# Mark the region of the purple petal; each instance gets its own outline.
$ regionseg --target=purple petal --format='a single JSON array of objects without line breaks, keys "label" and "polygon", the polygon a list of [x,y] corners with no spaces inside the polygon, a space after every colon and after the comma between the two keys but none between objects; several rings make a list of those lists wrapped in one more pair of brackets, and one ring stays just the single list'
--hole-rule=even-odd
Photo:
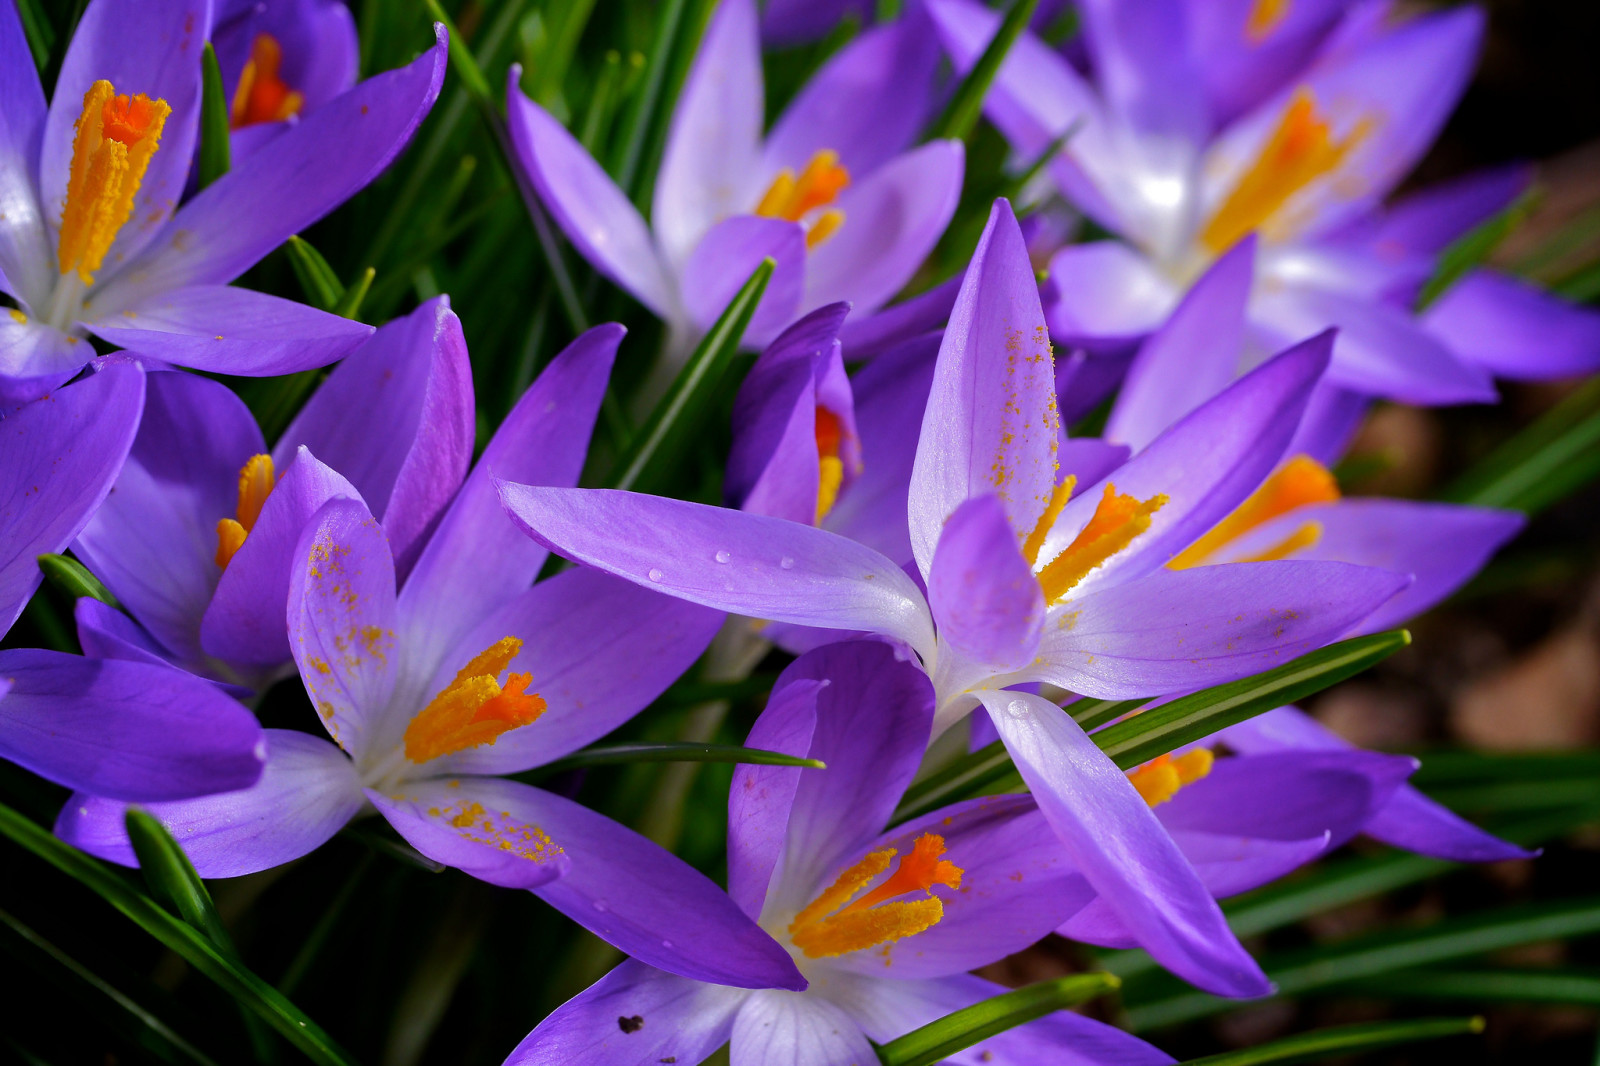
[{"label": "purple petal", "polygon": [[258,33],[269,33],[280,43],[283,61],[279,77],[303,98],[300,114],[308,114],[354,85],[358,73],[359,45],[355,23],[349,8],[340,0],[289,0],[275,4],[235,3],[231,12],[226,3],[217,3],[212,37],[221,69],[226,101],[234,98],[240,74]]},{"label": "purple petal", "polygon": [[836,1066],[840,1064],[869,1064],[877,1057],[870,1042],[844,1011],[822,996],[773,991],[749,995],[735,1017],[731,1035],[730,1066],[765,1066],[776,1063],[797,1066]]},{"label": "purple petal", "polygon": [[807,306],[846,299],[866,313],[886,303],[907,284],[939,240],[956,209],[962,184],[964,153],[961,141],[938,140],[904,153],[845,190],[835,203],[846,219],[839,229],[810,252],[805,288]]},{"label": "purple petal", "polygon": [[870,314],[850,317],[840,331],[840,340],[852,361],[871,359],[920,338],[929,331],[939,329],[946,323],[963,281],[962,277],[953,277],[905,301]]},{"label": "purple petal", "polygon": [[[361,810],[363,800],[357,775],[349,759],[330,742],[298,731],[265,730],[266,765],[254,787],[187,800],[143,805],[170,830],[203,878],[234,877],[269,869],[309,854],[343,828]],[[138,864],[124,827],[125,803],[79,793],[70,798],[58,817],[55,830],[58,837],[93,855],[131,867]]]},{"label": "purple petal", "polygon": [[292,655],[286,623],[291,573],[302,532],[323,504],[338,498],[359,500],[359,495],[349,482],[303,448],[278,479],[247,538],[226,566],[200,624],[200,643],[207,653],[232,662],[267,665],[286,662]]},{"label": "purple petal", "polygon": [[0,98],[7,102],[0,120],[0,289],[18,299],[25,307],[45,301],[54,281],[48,235],[33,178],[46,116],[46,105],[36,66],[15,4],[0,10]]},{"label": "purple petal", "polygon": [[1009,203],[997,199],[967,273],[943,340],[919,441],[910,494],[910,534],[919,570],[927,579],[944,522],[966,500],[992,492],[1000,496],[1014,530],[1025,537],[1052,499],[1058,435],[1051,351],[1027,250]]},{"label": "purple petal", "polygon": [[1110,112],[1133,133],[1134,150],[1147,157],[1159,149],[1177,158],[1148,158],[1147,164],[1166,163],[1162,169],[1185,172],[1194,148],[1209,132],[1210,118],[1204,95],[1193,90],[1200,79],[1198,55],[1193,51],[1187,30],[1183,0],[1085,0],[1078,6],[1082,14],[1084,37],[1100,90]]},{"label": "purple petal", "polygon": [[385,793],[370,789],[365,794],[397,832],[424,855],[496,886],[533,890],[567,875],[572,861],[561,842],[554,841],[537,820],[538,804],[537,795],[530,804],[521,792],[538,793],[529,787],[493,778],[437,779],[406,782]]},{"label": "purple petal", "polygon": [[1063,438],[1059,446],[1058,453],[1062,476],[1073,475],[1079,484],[1093,484],[1103,480],[1125,463],[1130,455],[1130,449],[1124,445],[1111,444],[1099,438]]},{"label": "purple petal", "polygon": [[[742,764],[735,767],[730,789],[727,837],[729,894],[746,914],[759,919],[769,892],[773,874],[785,850],[789,818],[802,774],[820,772],[796,767]],[[804,757],[809,753],[817,720],[817,694],[832,682],[792,676],[775,685],[762,712],[746,737],[745,746]]]},{"label": "purple petal", "polygon": [[540,199],[570,241],[596,269],[629,292],[659,318],[671,318],[678,301],[647,224],[625,195],[571,133],[520,90],[521,66],[513,66],[507,82],[508,126],[515,161],[527,175]]},{"label": "purple petal", "polygon": [[159,645],[151,635],[127,615],[105,603],[90,597],[79,597],[74,606],[74,619],[79,643],[85,656],[97,659],[116,659],[162,666],[172,665],[169,659],[171,653]]},{"label": "purple petal", "polygon": [[286,299],[226,285],[198,285],[157,292],[113,315],[86,323],[99,336],[134,353],[163,363],[192,367],[209,372],[246,376],[276,376],[324,366],[353,351],[372,335],[372,327]]},{"label": "purple petal", "polygon": [[[702,1061],[729,1040],[734,1015],[748,994],[744,991],[672,975],[630,959],[552,1012],[519,1044],[506,1061],[505,1066],[650,1066],[669,1061],[688,1064]],[[642,1024],[625,1028],[621,1023],[636,1019]]]},{"label": "purple petal", "polygon": [[[479,814],[470,806],[477,802],[487,812],[507,812],[492,823],[539,828],[548,838],[537,843],[564,856],[569,868],[564,875],[535,889],[538,895],[579,924],[640,961],[697,980],[754,988],[803,988],[805,983],[786,953],[706,877],[650,841],[606,817],[551,793],[500,778],[463,779],[458,789],[442,779],[414,783],[403,802],[369,791],[369,797],[409,841],[426,852],[443,824],[464,838],[476,833],[490,838],[474,845],[483,868],[462,867],[479,878],[487,871],[509,876],[509,862],[538,866],[539,860],[515,854],[525,837],[511,835],[512,852],[501,849],[499,833],[470,820],[458,827],[443,817],[450,812]],[[425,840],[417,831],[425,818],[431,831]],[[438,854],[434,857],[459,865],[456,859]],[[423,813],[437,806],[439,816]],[[509,880],[490,878],[494,883],[509,884]]]},{"label": "purple petal", "polygon": [[39,397],[74,376],[77,370],[95,356],[85,340],[33,320],[17,321],[11,314],[0,317],[0,391],[0,402],[8,407],[14,402],[26,402]]},{"label": "purple petal", "polygon": [[1537,380],[1591,373],[1600,368],[1600,312],[1571,303],[1517,278],[1485,270],[1475,270],[1454,284],[1428,310],[1424,317],[1426,331],[1443,341],[1456,356],[1497,375],[1520,380]]},{"label": "purple petal", "polygon": [[1409,584],[1408,575],[1336,562],[1277,561],[1233,564],[1158,572],[1068,601],[1044,628],[1036,677],[1095,698],[1121,699],[1200,688],[1272,668],[1336,639]]},{"label": "purple petal", "polygon": [[248,786],[260,776],[263,753],[259,725],[246,709],[203,680],[176,669],[118,660],[95,660],[43,650],[17,649],[0,651],[0,674],[11,686],[0,700],[0,756],[67,787],[134,801],[175,799]]},{"label": "purple petal", "polygon": [[1274,9],[1276,21],[1263,33],[1250,25],[1259,7],[1254,0],[1200,0],[1183,5],[1193,52],[1216,122],[1226,123],[1302,74],[1349,5],[1345,0],[1302,0]]},{"label": "purple petal", "polygon": [[470,465],[474,440],[474,415],[471,371],[461,324],[443,296],[384,326],[338,366],[305,405],[274,447],[274,460],[285,467],[303,445],[348,479],[384,524],[402,580],[432,527],[459,487]]},{"label": "purple petal", "polygon": [[711,227],[683,261],[680,280],[683,304],[690,319],[699,330],[708,331],[765,257],[774,259],[776,267],[746,333],[746,346],[758,344],[792,321],[799,309],[805,282],[807,255],[804,230],[795,222],[752,215],[738,215],[722,220]]},{"label": "purple petal", "polygon": [[1218,995],[1253,996],[1268,993],[1270,984],[1230,931],[1216,904],[1144,800],[1124,775],[1069,716],[1043,698],[1024,693],[988,691],[978,693],[1043,813],[1058,834],[1071,860],[1158,961],[1184,979]]},{"label": "purple petal", "polygon": [[[1510,205],[1528,186],[1533,178],[1528,165],[1514,164],[1478,171],[1410,193],[1382,212],[1371,215],[1371,225],[1355,224],[1376,255],[1414,254],[1431,257],[1440,253],[1454,240]],[[1347,231],[1340,238],[1354,236]]]},{"label": "purple petal", "polygon": [[42,580],[36,556],[64,551],[104,502],[134,440],[145,395],[144,374],[130,367],[112,367],[21,408],[0,424],[0,555],[0,636],[8,631]]},{"label": "purple petal", "polygon": [[926,652],[933,647],[932,626],[921,593],[897,565],[870,549],[832,533],[783,520],[647,495],[606,490],[543,488],[502,482],[499,490],[506,510],[526,533],[564,555],[658,591],[723,611],[819,628],[874,632],[900,639]]},{"label": "purple petal", "polygon": [[1065,344],[1086,344],[1096,346],[1133,343],[1158,327],[1172,311],[1179,294],[1140,253],[1121,241],[1104,240],[1063,248],[1051,259],[1047,281],[1052,295],[1048,302],[1048,318],[1052,336]]},{"label": "purple petal", "polygon": [[430,537],[401,592],[400,609],[407,633],[406,657],[435,663],[485,617],[528,589],[547,558],[546,549],[530,540],[504,515],[493,481],[498,476],[536,484],[573,485],[579,477],[623,329],[608,323],[583,333],[551,361],[503,421]]},{"label": "purple petal", "polygon": [[470,631],[440,664],[425,694],[440,692],[468,660],[508,635],[525,642],[507,670],[532,673],[531,690],[546,700],[547,710],[532,724],[503,734],[495,744],[441,757],[429,769],[436,774],[513,773],[546,763],[599,739],[644,709],[695,662],[721,627],[723,614],[655,593],[598,571],[581,568],[566,571],[525,591]]},{"label": "purple petal", "polygon": [[396,619],[394,566],[386,539],[376,520],[358,500],[334,499],[321,506],[306,523],[295,547],[287,586],[289,643],[310,701],[333,740],[355,759],[370,755],[396,685]]},{"label": "purple petal", "polygon": [[781,47],[809,42],[823,37],[852,14],[863,23],[872,21],[876,8],[871,0],[770,0],[762,8],[761,38],[766,45]]},{"label": "purple petal", "polygon": [[984,495],[963,503],[948,519],[938,544],[928,582],[928,599],[941,640],[972,660],[992,665],[996,672],[1010,672],[1031,661],[1038,647],[1045,611],[1044,595],[1029,563],[1019,551],[1017,539],[998,496]]},{"label": "purple petal", "polygon": [[1329,467],[1333,467],[1344,454],[1372,404],[1371,397],[1341,388],[1324,380],[1314,388],[1299,427],[1285,452],[1289,455],[1304,454]]}]

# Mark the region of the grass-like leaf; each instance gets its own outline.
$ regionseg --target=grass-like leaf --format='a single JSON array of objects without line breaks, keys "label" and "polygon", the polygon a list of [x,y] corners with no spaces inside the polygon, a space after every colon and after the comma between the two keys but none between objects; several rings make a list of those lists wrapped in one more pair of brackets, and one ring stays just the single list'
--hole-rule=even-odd
[{"label": "grass-like leaf", "polygon": [[38,564],[46,579],[74,600],[84,597],[94,598],[113,607],[119,607],[118,602],[105,586],[77,560],[60,554],[42,554],[36,557]]},{"label": "grass-like leaf", "polygon": [[670,742],[666,743],[631,743],[591,747],[540,767],[534,772],[542,776],[557,772],[594,766],[652,762],[705,762],[787,766],[823,769],[827,766],[820,760],[773,751],[728,744]]},{"label": "grass-like leaf", "polygon": [[1392,1046],[1483,1032],[1485,1022],[1481,1017],[1423,1019],[1353,1024],[1303,1033],[1257,1046],[1186,1061],[1182,1066],[1262,1066],[1273,1063],[1279,1066],[1316,1061],[1337,1056],[1348,1056]]},{"label": "grass-like leaf", "polygon": [[208,938],[224,954],[235,955],[231,939],[216,911],[209,893],[189,859],[167,828],[150,814],[135,806],[130,806],[124,815],[125,827],[140,864],[140,869],[153,892],[173,904],[182,918]]},{"label": "grass-like leaf", "polygon": [[929,138],[947,138],[963,140],[971,133],[981,115],[984,100],[1007,55],[1028,24],[1038,6],[1038,0],[1017,0],[1006,13],[997,31],[973,67],[959,85],[949,103],[932,128]]},{"label": "grass-like leaf", "polygon": [[207,41],[202,53],[202,101],[199,144],[196,159],[197,184],[202,189],[227,173],[231,166],[230,123],[230,110],[224,94],[220,70],[213,46]]},{"label": "grass-like leaf", "polygon": [[325,311],[331,311],[338,306],[344,295],[344,287],[331,266],[317,249],[298,235],[291,235],[283,245],[292,269],[306,294],[314,305]]},{"label": "grass-like leaf", "polygon": [[1423,969],[1366,978],[1349,986],[1352,992],[1398,1000],[1418,999],[1480,1003],[1536,1003],[1600,1007],[1600,970],[1505,968]]},{"label": "grass-like leaf", "polygon": [[1013,770],[1012,761],[1002,742],[997,740],[976,751],[957,760],[909,786],[891,821],[898,824],[923,815],[939,808],[980,794],[985,788],[1002,779]]},{"label": "grass-like leaf", "polygon": [[1090,973],[1041,982],[987,999],[932,1022],[879,1047],[879,1056],[884,1066],[928,1066],[988,1038],[1056,1011],[1082,1003],[1119,987],[1119,979],[1108,973]]},{"label": "grass-like leaf", "polygon": [[1424,285],[1417,300],[1417,310],[1425,309],[1469,271],[1486,260],[1506,237],[1524,221],[1537,200],[1537,193],[1527,190],[1504,209],[1455,240],[1440,254],[1433,274]]},{"label": "grass-like leaf", "polygon": [[1600,378],[1594,378],[1459,477],[1441,493],[1441,498],[1452,502],[1515,509],[1532,515],[1555,503],[1600,474]]}]

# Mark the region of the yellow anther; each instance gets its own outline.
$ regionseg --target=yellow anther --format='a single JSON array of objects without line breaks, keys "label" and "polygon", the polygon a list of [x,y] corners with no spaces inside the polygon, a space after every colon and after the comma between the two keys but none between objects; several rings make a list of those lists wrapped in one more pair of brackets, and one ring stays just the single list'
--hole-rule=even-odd
[{"label": "yellow anther", "polygon": [[72,161],[58,242],[58,266],[62,275],[75,271],[85,285],[91,284],[115,238],[132,213],[135,196],[159,141],[170,107],[164,100],[144,96],[117,96],[109,80],[95,81],[85,94],[83,110],[77,122]]},{"label": "yellow anther", "polygon": [[808,249],[814,249],[819,246],[835,233],[844,224],[845,214],[839,209],[831,209],[822,213],[806,233],[806,242]]},{"label": "yellow anther", "polygon": [[1039,572],[1038,577],[1047,603],[1055,603],[1094,569],[1128,546],[1134,539],[1149,528],[1152,515],[1169,501],[1163,493],[1141,501],[1129,495],[1117,493],[1109,482],[1092,518],[1070,545]]},{"label": "yellow anther", "polygon": [[1030,566],[1037,564],[1039,555],[1051,529],[1074,491],[1076,484],[1076,476],[1068,474],[1060,483],[1055,485],[1050,499],[1033,529],[1024,541],[1022,552]]},{"label": "yellow anther", "polygon": [[271,34],[259,33],[252,43],[251,57],[243,67],[232,103],[231,126],[235,129],[254,124],[284,121],[298,113],[303,104],[302,94],[291,89],[279,76],[282,59],[281,46]]},{"label": "yellow anther", "polygon": [[819,525],[835,504],[843,481],[844,467],[840,452],[843,439],[842,425],[836,414],[818,405],[815,415],[815,435],[819,459],[819,481],[815,520]]},{"label": "yellow anther", "polygon": [[252,457],[241,469],[238,481],[238,499],[236,518],[223,518],[217,525],[218,547],[215,559],[219,567],[225,568],[242,545],[258,519],[267,498],[275,487],[275,475],[273,461],[269,455],[259,454]]},{"label": "yellow anther", "polygon": [[540,695],[525,692],[532,679],[530,673],[508,674],[503,687],[497,679],[519,652],[523,642],[508,635],[486,649],[458,671],[457,676],[410,722],[404,735],[405,758],[419,764],[446,754],[495,743],[501,734],[533,722],[546,710],[546,702]]},{"label": "yellow anther", "polygon": [[[811,211],[832,204],[840,192],[850,184],[849,171],[839,164],[837,152],[822,150],[816,153],[797,177],[792,169],[784,168],[771,183],[755,209],[757,215],[798,222]],[[832,225],[835,229],[844,216],[840,215]]]},{"label": "yellow anther", "polygon": [[[1183,569],[1204,564],[1217,551],[1244,534],[1271,520],[1301,507],[1336,501],[1341,497],[1336,480],[1328,470],[1315,460],[1305,455],[1297,455],[1281,466],[1247,499],[1209,531],[1167,563],[1170,569]],[[1303,528],[1278,547],[1287,549],[1280,554],[1257,557],[1256,561],[1279,558],[1315,542],[1320,535],[1320,526],[1308,534],[1312,539],[1289,544],[1308,532]]]},{"label": "yellow anther", "polygon": [[1256,0],[1249,12],[1245,29],[1246,37],[1251,43],[1260,43],[1278,27],[1287,15],[1290,7],[1290,0]]},{"label": "yellow anther", "polygon": [[[942,901],[930,894],[935,884],[958,889],[964,870],[942,857],[947,848],[942,836],[925,833],[914,842],[912,853],[902,858],[896,870],[876,888],[850,903],[851,897],[886,870],[898,851],[892,848],[875,851],[841,873],[834,883],[797,914],[788,929],[792,942],[811,958],[833,957],[910,936],[936,925],[943,915]],[[930,893],[926,898],[896,902],[888,901],[913,892]]]},{"label": "yellow anther", "polygon": [[1362,121],[1344,140],[1333,141],[1330,123],[1316,113],[1316,103],[1309,89],[1302,88],[1296,92],[1282,119],[1251,167],[1244,173],[1227,199],[1218,208],[1200,234],[1200,240],[1212,253],[1221,253],[1264,224],[1297,193],[1314,180],[1335,169],[1349,152],[1365,135],[1370,124]]},{"label": "yellow anther", "polygon": [[1169,754],[1161,755],[1128,773],[1128,779],[1151,808],[1168,801],[1183,787],[1207,776],[1214,764],[1214,755],[1209,749],[1199,748],[1175,757]]},{"label": "yellow anther", "polygon": [[1294,532],[1273,546],[1255,554],[1239,559],[1242,562],[1258,562],[1275,561],[1285,559],[1304,549],[1314,546],[1320,540],[1323,526],[1316,522],[1307,522],[1298,527]]}]

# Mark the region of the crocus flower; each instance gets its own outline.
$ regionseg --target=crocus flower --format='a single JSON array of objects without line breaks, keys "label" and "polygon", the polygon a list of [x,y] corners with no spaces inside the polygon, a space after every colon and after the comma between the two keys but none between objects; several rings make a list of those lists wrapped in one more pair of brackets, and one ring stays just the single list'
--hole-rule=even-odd
[{"label": "crocus flower", "polygon": [[[1095,70],[1092,82],[1035,37],[1023,36],[1004,65],[986,106],[1021,157],[1033,159],[1070,128],[1075,132],[1048,168],[1057,186],[1088,218],[1120,238],[1064,247],[1051,259],[1047,314],[1056,340],[1106,353],[1124,349],[1157,327],[1208,263],[1251,234],[1258,240],[1246,356],[1253,361],[1329,326],[1340,329],[1327,381],[1359,393],[1427,404],[1492,400],[1492,375],[1535,379],[1585,372],[1600,366],[1600,316],[1501,274],[1476,270],[1420,317],[1410,311],[1445,245],[1508,203],[1522,183],[1520,175],[1501,171],[1403,200],[1388,211],[1381,204],[1430,144],[1465,87],[1482,33],[1483,12],[1470,4],[1389,24],[1386,4],[1356,5],[1336,27],[1334,4],[1251,5],[1159,0],[1129,4],[1095,0],[1082,5],[1084,35]],[[958,68],[971,67],[998,23],[998,14],[969,0],[930,0],[928,8]]]},{"label": "crocus flower", "polygon": [[[584,334],[550,365],[509,416],[431,535],[401,588],[389,535],[357,495],[324,503],[298,538],[287,588],[289,641],[307,693],[329,737],[267,729],[267,766],[259,784],[247,790],[148,808],[169,826],[204,877],[235,876],[279,865],[312,851],[358,815],[379,813],[422,853],[496,885],[531,889],[580,923],[637,956],[700,979],[791,988],[801,983],[787,956],[752,923],[726,920],[738,910],[709,880],[639,835],[563,797],[504,778],[558,758],[609,732],[648,704],[699,656],[720,624],[720,615],[591,571],[574,570],[530,587],[547,554],[515,529],[497,505],[490,469],[569,484],[577,478],[621,331],[606,325]],[[118,803],[79,793],[64,807],[56,830],[66,840],[113,861],[133,862]]]},{"label": "crocus flower", "polygon": [[1071,480],[1056,481],[1059,446],[1051,353],[1026,248],[1008,204],[998,201],[970,266],[940,350],[913,470],[907,519],[916,568],[928,591],[878,551],[809,525],[638,494],[502,485],[501,500],[530,535],[572,558],[653,588],[725,611],[799,625],[879,634],[911,648],[933,679],[938,698],[936,734],[983,704],[1074,863],[1171,969],[1203,987],[1248,995],[1265,990],[1263,977],[1233,939],[1209,895],[1125,776],[1059,708],[1036,695],[1005,689],[1036,680],[1094,697],[1123,698],[1189,690],[1270,667],[1344,632],[1409,583],[1406,577],[1336,562],[1267,561],[1169,570],[1166,563],[1238,505],[1278,462],[1327,359],[1327,338],[1301,345],[1253,371],[1163,434],[1112,476],[1075,497]]},{"label": "crocus flower", "polygon": [[470,466],[474,427],[470,365],[459,322],[443,297],[380,329],[332,372],[269,452],[251,413],[233,392],[215,381],[182,372],[151,373],[144,421],[111,497],[80,533],[74,550],[125,606],[128,616],[92,600],[79,601],[79,637],[90,655],[170,663],[247,690],[260,690],[293,667],[283,614],[296,542],[309,518],[331,497],[361,498],[382,521],[403,577]]},{"label": "crocus flower", "polygon": [[717,6],[673,116],[648,224],[598,164],[557,121],[521,93],[515,68],[508,87],[509,126],[517,161],[567,237],[590,263],[687,338],[706,330],[765,256],[778,265],[745,339],[759,347],[804,311],[847,299],[863,314],[886,303],[910,278],[945,228],[956,206],[962,176],[962,146],[950,140],[911,147],[930,114],[938,45],[924,19],[906,18],[863,34],[824,66],[763,137],[763,86],[754,0],[727,0]]},{"label": "crocus flower", "polygon": [[[697,1063],[729,1041],[733,1066],[830,1066],[877,1061],[870,1041],[882,1043],[1004,989],[966,972],[1027,946],[1047,933],[1068,900],[1062,889],[1077,878],[1028,797],[994,797],[945,808],[897,827],[885,829],[920,760],[932,719],[934,695],[925,675],[881,642],[847,642],[810,652],[786,668],[747,743],[821,759],[827,770],[742,766],[736,769],[728,806],[729,890],[741,909],[784,945],[810,984],[803,990],[729,988],[666,973],[635,957],[547,1017],[506,1060],[511,1066]],[[948,1061],[959,1063],[1159,1064],[1174,1060],[1135,1037],[1065,1010],[978,1044]]]},{"label": "crocus flower", "polygon": [[230,104],[231,149],[235,158],[248,154],[281,130],[284,123],[304,118],[354,85],[359,71],[359,43],[354,19],[343,0],[216,0],[215,25],[211,35],[222,77],[225,98]]},{"label": "crocus flower", "polygon": [[[168,667],[126,662],[104,662],[47,650],[0,649],[0,756],[60,784],[131,801],[169,800],[247,787],[261,775],[263,748],[260,728],[247,710],[199,679]],[[107,494],[134,437],[144,399],[144,374],[135,367],[115,366],[26,405],[0,423],[0,615],[0,635],[11,627],[42,580],[36,556],[63,551]]]},{"label": "crocus flower", "polygon": [[97,356],[84,338],[88,332],[150,360],[237,375],[274,375],[330,363],[370,336],[371,328],[288,300],[226,285],[261,258],[365,186],[395,157],[430,108],[439,90],[447,58],[442,27],[432,48],[409,66],[369,79],[330,102],[183,204],[179,204],[197,143],[201,74],[200,53],[211,18],[207,0],[92,0],[70,45],[48,111],[14,6],[0,10],[0,77],[6,86],[6,117],[0,137],[0,286],[19,306],[0,317],[0,382],[12,396],[34,395],[66,380]]}]

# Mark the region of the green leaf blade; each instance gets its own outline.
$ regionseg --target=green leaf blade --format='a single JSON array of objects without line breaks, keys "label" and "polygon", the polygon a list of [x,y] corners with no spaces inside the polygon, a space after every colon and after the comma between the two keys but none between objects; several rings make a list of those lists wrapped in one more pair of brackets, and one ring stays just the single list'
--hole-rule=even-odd
[{"label": "green leaf blade", "polygon": [[60,554],[42,554],[37,557],[38,564],[46,579],[74,600],[85,597],[93,598],[114,608],[120,608],[120,604],[105,586],[77,560]]},{"label": "green leaf blade", "polygon": [[763,749],[751,748],[728,744],[670,742],[666,743],[628,743],[589,748],[542,766],[535,771],[541,776],[574,769],[605,765],[619,765],[643,762],[702,762],[784,766],[817,769],[826,769],[826,764],[816,759]]},{"label": "green leaf blade", "polygon": [[1183,1066],[1263,1066],[1274,1063],[1280,1066],[1317,1061],[1335,1056],[1347,1056],[1393,1046],[1456,1036],[1482,1033],[1485,1021],[1480,1017],[1421,1019],[1393,1022],[1360,1023],[1303,1033],[1261,1045],[1187,1061]]},{"label": "green leaf blade", "polygon": [[224,94],[219,65],[212,44],[207,41],[202,54],[202,101],[199,145],[196,162],[198,187],[203,189],[228,172],[231,166],[230,121],[230,110]]},{"label": "green leaf blade", "polygon": [[1042,982],[996,996],[941,1018],[881,1046],[878,1053],[884,1066],[929,1066],[981,1041],[1059,1010],[1077,1005],[1117,988],[1121,982],[1114,976],[1106,973],[1090,973]]},{"label": "green leaf blade", "polygon": [[1038,0],[1017,0],[1007,12],[997,31],[973,67],[959,85],[946,108],[934,125],[929,138],[965,140],[976,126],[982,111],[984,100],[1006,57],[1031,20],[1038,5]]}]

